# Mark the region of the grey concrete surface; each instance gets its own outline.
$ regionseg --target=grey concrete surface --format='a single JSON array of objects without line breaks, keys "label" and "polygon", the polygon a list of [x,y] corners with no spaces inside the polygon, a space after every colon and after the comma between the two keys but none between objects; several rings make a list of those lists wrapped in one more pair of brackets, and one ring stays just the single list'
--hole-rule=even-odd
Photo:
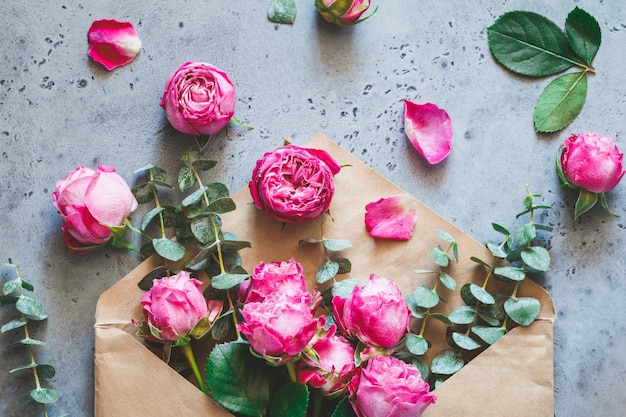
[{"label": "grey concrete surface", "polygon": [[[50,318],[32,330],[50,346],[35,351],[39,360],[56,365],[57,374],[49,384],[63,394],[59,402],[49,407],[51,415],[89,416],[93,414],[93,316],[98,296],[141,261],[129,252],[109,247],[86,255],[71,254],[61,242],[61,219],[51,202],[56,180],[78,165],[112,164],[129,183],[135,180],[134,170],[152,161],[174,171],[180,154],[195,143],[188,135],[160,131],[167,119],[158,104],[167,76],[185,60],[210,62],[226,71],[237,85],[237,118],[255,129],[230,128],[213,137],[204,153],[221,162],[213,173],[234,192],[245,185],[257,157],[281,144],[284,138],[299,145],[320,131],[481,242],[496,238],[490,222],[508,224],[518,210],[527,185],[555,209],[544,217],[556,230],[548,236],[554,267],[540,282],[551,294],[557,309],[554,346],[555,416],[623,416],[626,409],[626,277],[624,273],[626,197],[625,182],[607,195],[612,209],[623,216],[615,219],[597,207],[574,223],[575,192],[560,189],[553,162],[558,146],[569,134],[593,130],[616,137],[623,151],[626,101],[626,5],[618,0],[577,0],[552,2],[523,0],[378,1],[379,11],[371,20],[352,28],[337,28],[319,19],[311,1],[299,1],[295,25],[276,25],[265,19],[270,0],[140,2],[55,0],[47,2],[4,2],[0,19],[2,30],[0,65],[0,261],[20,264],[23,278],[31,281]],[[550,79],[531,80],[512,75],[495,62],[488,49],[486,29],[499,15],[515,9],[540,12],[561,26],[576,5],[597,18],[604,38],[594,63],[598,73],[589,78],[587,103],[579,117],[563,131],[548,135],[535,133],[532,123],[533,105]],[[442,163],[431,167],[414,151],[403,133],[403,98],[438,104],[450,113],[454,134],[452,154]],[[133,22],[144,44],[136,61],[110,72],[88,58],[86,34],[93,19],[114,18]],[[40,415],[37,406],[18,404],[19,395],[33,385],[30,376],[8,375],[8,370],[25,362],[23,349],[2,350],[0,364],[0,416]],[[11,308],[1,307],[0,323],[15,317]],[[2,346],[16,337],[11,331],[0,336]],[[2,282],[9,277],[9,269],[1,269]],[[141,210],[130,217],[138,222]]]}]

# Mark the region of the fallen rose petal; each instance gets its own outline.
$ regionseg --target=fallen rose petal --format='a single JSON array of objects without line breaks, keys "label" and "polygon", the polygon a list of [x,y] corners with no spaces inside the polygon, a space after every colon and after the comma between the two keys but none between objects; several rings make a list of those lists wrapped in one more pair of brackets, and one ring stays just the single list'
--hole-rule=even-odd
[{"label": "fallen rose petal", "polygon": [[435,164],[440,162],[447,157],[451,149],[452,133],[451,121],[446,111],[431,103],[419,104],[404,99],[404,116],[405,132],[410,142],[430,164]]},{"label": "fallen rose petal", "polygon": [[126,64],[132,61],[139,52],[141,48],[141,41],[137,33],[131,23],[112,19],[104,19],[94,21],[88,32],[89,54],[95,61],[100,63],[110,70]]},{"label": "fallen rose petal", "polygon": [[380,199],[366,205],[365,222],[366,227],[371,236],[377,238],[385,238],[397,240],[407,240],[411,238],[417,218],[417,203],[415,199],[406,193]]}]

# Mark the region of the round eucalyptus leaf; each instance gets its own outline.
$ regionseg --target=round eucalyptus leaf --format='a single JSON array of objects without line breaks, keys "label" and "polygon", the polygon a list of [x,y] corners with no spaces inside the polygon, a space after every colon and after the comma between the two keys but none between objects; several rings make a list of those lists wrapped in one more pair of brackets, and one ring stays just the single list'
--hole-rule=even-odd
[{"label": "round eucalyptus leaf", "polygon": [[459,306],[452,310],[448,316],[448,318],[452,323],[461,325],[465,325],[473,323],[476,319],[477,315],[473,308],[469,306]]},{"label": "round eucalyptus leaf", "polygon": [[29,319],[39,321],[44,320],[49,316],[44,312],[43,305],[39,301],[34,299],[30,297],[21,295],[18,299],[16,303],[16,308]]},{"label": "round eucalyptus leaf", "polygon": [[433,247],[431,250],[431,255],[435,264],[442,267],[447,267],[449,264],[449,257],[444,251],[437,247]]},{"label": "round eucalyptus leaf", "polygon": [[525,249],[521,252],[521,257],[526,265],[534,270],[544,272],[549,270],[551,259],[548,250],[543,247],[537,246],[532,246]]},{"label": "round eucalyptus leaf", "polygon": [[455,373],[462,368],[465,364],[464,360],[459,353],[452,350],[445,350],[438,353],[433,359],[431,365],[431,371],[433,374],[446,375],[451,375]]},{"label": "round eucalyptus leaf", "polygon": [[459,348],[468,351],[472,351],[480,348],[481,346],[480,344],[470,337],[464,334],[456,332],[453,332],[451,337],[455,345]]},{"label": "round eucalyptus leaf", "polygon": [[54,377],[56,373],[56,372],[55,368],[51,365],[47,364],[40,364],[36,367],[39,376],[44,378],[46,379],[50,379]]},{"label": "round eucalyptus leaf", "polygon": [[528,223],[516,229],[513,236],[515,243],[519,246],[525,246],[529,244],[536,236],[536,231],[535,227],[533,223]]},{"label": "round eucalyptus leaf", "polygon": [[526,326],[530,325],[538,316],[541,308],[540,303],[537,299],[530,297],[515,298],[511,297],[504,304],[504,308],[508,316],[519,325]]},{"label": "round eucalyptus leaf", "polygon": [[211,278],[211,287],[218,289],[230,289],[234,287],[242,282],[250,276],[249,274],[240,274],[224,273],[220,273],[220,274]]},{"label": "round eucalyptus leaf", "polygon": [[503,248],[502,246],[493,244],[491,243],[487,243],[487,247],[490,251],[493,256],[498,258],[503,259],[507,257],[507,253]]},{"label": "round eucalyptus leaf", "polygon": [[506,330],[500,327],[473,326],[471,329],[472,333],[473,333],[487,344],[491,345],[501,338],[504,334],[505,336]]},{"label": "round eucalyptus leaf", "polygon": [[348,278],[335,282],[332,288],[332,296],[338,296],[342,298],[347,298],[352,292],[355,287],[360,286],[360,282],[357,280],[352,278]]},{"label": "round eucalyptus leaf", "polygon": [[522,281],[526,278],[526,273],[523,269],[509,266],[498,266],[494,268],[494,273],[497,278],[502,279],[506,281]]},{"label": "round eucalyptus leaf", "polygon": [[350,240],[342,239],[323,239],[323,244],[325,248],[331,251],[339,251],[347,249],[351,247],[352,247],[352,242]]},{"label": "round eucalyptus leaf", "polygon": [[428,365],[422,359],[415,357],[411,361],[414,367],[416,367],[420,373],[422,378],[424,381],[428,381],[430,375],[430,371]]},{"label": "round eucalyptus leaf", "polygon": [[415,298],[413,294],[410,294],[405,297],[406,301],[410,311],[411,311],[413,317],[417,319],[422,319],[426,316],[426,312],[428,310],[421,307],[419,307],[416,303]]},{"label": "round eucalyptus leaf", "polygon": [[50,404],[56,402],[60,397],[59,392],[55,390],[47,388],[39,388],[34,390],[30,391],[30,397],[37,402],[41,404]]},{"label": "round eucalyptus leaf", "polygon": [[409,351],[413,354],[419,356],[425,354],[429,347],[429,343],[424,337],[411,333],[409,333],[406,338],[406,346]]},{"label": "round eucalyptus leaf", "polygon": [[448,289],[452,291],[456,290],[457,286],[456,280],[453,277],[446,273],[442,271],[440,271],[438,277],[440,282]]},{"label": "round eucalyptus leaf", "polygon": [[423,286],[418,286],[415,290],[413,294],[415,301],[416,305],[420,307],[427,308],[431,308],[437,305],[440,299],[437,293],[431,289]]},{"label": "round eucalyptus leaf", "polygon": [[439,313],[430,313],[429,316],[430,317],[438,320],[449,326],[453,324],[446,315]]},{"label": "round eucalyptus leaf", "polygon": [[8,295],[19,290],[21,286],[21,279],[17,278],[11,280],[6,282],[3,286],[2,291],[3,295]]},{"label": "round eucalyptus leaf", "polygon": [[185,256],[185,247],[181,244],[177,242],[171,240],[167,238],[158,238],[151,241],[157,253],[164,258],[173,261],[177,261],[181,259]]},{"label": "round eucalyptus leaf", "polygon": [[463,300],[467,305],[472,306],[478,303],[489,305],[495,303],[495,299],[491,294],[481,287],[475,284],[471,283],[466,283],[461,289],[461,296]]},{"label": "round eucalyptus leaf", "polygon": [[440,238],[449,243],[454,243],[455,241],[454,237],[449,233],[445,231],[438,229],[436,229],[436,232]]},{"label": "round eucalyptus leaf", "polygon": [[339,270],[339,263],[332,261],[330,261],[318,268],[316,272],[316,283],[322,284],[334,278],[337,274]]}]

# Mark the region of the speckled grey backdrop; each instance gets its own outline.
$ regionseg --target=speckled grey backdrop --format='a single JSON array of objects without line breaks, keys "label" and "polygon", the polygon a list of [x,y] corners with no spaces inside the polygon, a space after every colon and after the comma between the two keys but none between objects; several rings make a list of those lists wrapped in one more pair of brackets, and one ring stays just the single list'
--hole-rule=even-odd
[{"label": "speckled grey backdrop", "polygon": [[[256,158],[287,140],[300,144],[321,131],[481,242],[496,238],[490,222],[510,223],[528,186],[556,208],[544,219],[557,229],[547,237],[555,263],[542,282],[554,299],[559,314],[555,326],[555,415],[560,416],[621,416],[626,408],[626,324],[624,257],[626,221],[595,209],[576,223],[571,220],[576,193],[560,189],[553,162],[558,146],[571,133],[593,130],[616,137],[624,151],[626,87],[626,6],[618,0],[559,1],[397,0],[382,1],[377,15],[358,27],[342,29],[320,20],[310,1],[298,1],[298,15],[294,26],[276,26],[265,19],[269,0],[119,2],[110,0],[87,2],[53,0],[49,2],[6,2],[0,20],[3,28],[0,71],[0,208],[1,212],[0,259],[20,264],[22,275],[36,285],[35,293],[51,315],[45,324],[34,328],[36,336],[47,340],[50,347],[36,351],[41,361],[56,364],[58,374],[50,382],[63,395],[50,414],[93,415],[93,315],[99,295],[139,263],[137,256],[111,247],[83,256],[70,253],[61,242],[61,220],[51,203],[56,180],[78,165],[113,164],[127,181],[135,181],[133,170],[153,161],[173,171],[178,156],[194,143],[187,135],[159,132],[167,120],[158,104],[167,76],[184,61],[208,61],[228,72],[238,88],[236,116],[255,130],[231,128],[213,137],[205,153],[221,162],[213,174],[234,191],[245,185]],[[590,77],[587,102],[578,119],[563,131],[551,135],[535,134],[532,124],[534,102],[550,79],[530,80],[512,75],[496,64],[490,54],[485,30],[502,12],[532,9],[561,24],[576,5],[597,17],[603,33],[602,45],[594,63],[598,73]],[[402,130],[403,98],[439,104],[451,115],[454,133],[453,151],[443,163],[431,167],[412,149]],[[144,44],[135,62],[110,72],[87,58],[86,32],[94,19],[116,18],[133,22]],[[0,373],[0,416],[38,415],[36,406],[18,404],[18,394],[32,386],[31,378],[8,375],[8,370],[25,362],[23,350],[3,350]],[[626,192],[624,182],[608,195],[612,209],[626,217]],[[11,308],[1,308],[1,323],[15,317]],[[2,346],[17,337],[13,333],[0,335]],[[10,270],[3,268],[0,276],[4,282]]]}]

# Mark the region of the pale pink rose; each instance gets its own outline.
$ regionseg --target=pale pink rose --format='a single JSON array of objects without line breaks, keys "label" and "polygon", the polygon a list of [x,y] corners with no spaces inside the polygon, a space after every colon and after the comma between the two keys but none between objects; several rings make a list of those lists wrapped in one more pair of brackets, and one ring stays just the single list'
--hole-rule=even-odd
[{"label": "pale pink rose", "polygon": [[116,173],[114,167],[100,166],[95,170],[81,166],[68,173],[65,178],[57,181],[55,190],[52,194],[55,206],[64,219],[64,224],[61,228],[64,232],[64,241],[72,251],[82,252],[90,248],[104,244],[112,237],[112,231],[108,228],[121,226],[130,213],[136,209],[138,204],[126,182]]},{"label": "pale pink rose", "polygon": [[602,193],[612,190],[620,181],[624,175],[625,171],[622,165],[623,154],[618,149],[613,138],[593,132],[578,134],[573,134],[564,141],[560,148],[560,163],[563,175],[572,186],[582,188],[593,193]]},{"label": "pale pink rose", "polygon": [[355,360],[354,356],[355,350],[353,346],[347,339],[342,336],[335,334],[336,326],[332,325],[324,336],[316,339],[311,343],[311,347],[319,359],[315,360],[309,356],[303,356],[296,369],[298,381],[305,383],[320,390],[323,395],[341,395],[345,393],[347,389],[347,385],[356,371]]},{"label": "pale pink rose", "polygon": [[201,62],[185,62],[167,80],[163,96],[160,101],[160,106],[165,110],[168,121],[177,131],[197,136],[215,134],[227,125],[234,114],[236,100],[235,95],[235,86],[225,72],[210,64]]},{"label": "pale pink rose", "polygon": [[397,240],[407,240],[411,238],[417,218],[417,202],[414,198],[407,194],[401,194],[383,198],[366,205],[365,222],[366,228],[372,237],[377,238],[385,238]]},{"label": "pale pink rose", "polygon": [[340,329],[349,336],[356,337],[365,344],[376,347],[391,348],[395,346],[409,330],[411,314],[407,303],[398,287],[393,281],[371,274],[368,283],[362,287],[356,286],[348,298],[334,297],[332,301],[335,320]]},{"label": "pale pink rose", "polygon": [[[202,282],[189,276],[188,272],[183,271],[173,276],[154,280],[152,288],[144,294],[141,300],[145,320],[150,327],[158,330],[159,334],[158,339],[166,341],[176,341],[181,337],[187,337],[198,323],[209,315],[209,309],[207,301],[204,297],[202,287]],[[213,304],[211,310],[214,317],[217,310]]]},{"label": "pale pink rose", "polygon": [[430,164],[437,164],[447,157],[451,150],[452,132],[451,121],[446,111],[431,103],[419,104],[404,99],[404,121],[405,133],[413,146]]},{"label": "pale pink rose", "polygon": [[254,302],[246,303],[241,310],[243,322],[238,325],[239,330],[246,338],[255,352],[270,361],[277,363],[282,363],[287,361],[300,353],[312,339],[315,334],[318,322],[311,311],[312,296],[308,293],[288,293],[279,291],[268,295],[263,302]]},{"label": "pale pink rose", "polygon": [[141,41],[136,31],[130,22],[120,21],[113,19],[95,20],[88,31],[88,42],[89,46],[88,55],[97,62],[105,66],[108,71],[131,62],[139,52],[141,48]]},{"label": "pale pink rose", "polygon": [[292,258],[285,262],[274,262],[268,263],[260,262],[254,269],[251,277],[250,284],[247,289],[247,293],[246,302],[252,302],[263,301],[267,295],[278,291],[296,293],[294,294],[307,292],[306,282],[303,273],[302,266]]},{"label": "pale pink rose", "polygon": [[357,375],[349,384],[350,402],[358,417],[420,417],[428,406],[436,402],[436,396],[429,391],[429,386],[422,378],[418,370],[413,366],[393,357],[387,356],[374,356],[368,362],[366,367],[360,369]]},{"label": "pale pink rose", "polygon": [[326,20],[341,26],[348,26],[356,24],[366,19],[366,18],[360,19],[363,14],[367,11],[370,6],[370,0],[350,0],[346,1],[342,0],[316,0],[315,4],[318,11],[324,18]]},{"label": "pale pink rose", "polygon": [[285,223],[296,223],[316,219],[328,210],[335,190],[334,177],[339,171],[341,167],[326,151],[290,145],[278,147],[275,151],[266,153],[256,163],[249,186],[252,198],[257,208],[265,211],[268,216]]}]

